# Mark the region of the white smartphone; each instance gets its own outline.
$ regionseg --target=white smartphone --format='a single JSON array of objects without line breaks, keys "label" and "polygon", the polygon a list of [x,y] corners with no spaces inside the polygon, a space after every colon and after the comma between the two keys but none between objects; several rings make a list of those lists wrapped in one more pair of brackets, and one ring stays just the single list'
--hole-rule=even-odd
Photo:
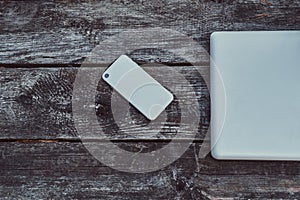
[{"label": "white smartphone", "polygon": [[146,72],[136,63],[127,56],[122,54],[115,62],[110,65],[108,69],[104,72],[102,76],[103,80],[107,83],[137,109],[146,117],[150,120],[155,120],[165,109],[173,100],[173,96],[171,92],[166,89]]}]

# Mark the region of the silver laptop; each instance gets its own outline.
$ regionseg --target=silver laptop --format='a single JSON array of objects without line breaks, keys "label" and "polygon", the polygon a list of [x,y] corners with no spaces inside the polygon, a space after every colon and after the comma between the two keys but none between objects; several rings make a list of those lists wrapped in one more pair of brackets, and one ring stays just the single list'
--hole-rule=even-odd
[{"label": "silver laptop", "polygon": [[212,156],[217,159],[258,160],[300,160],[300,31],[277,31],[273,32],[216,32],[211,35],[211,98],[212,102],[211,107],[211,146]]}]

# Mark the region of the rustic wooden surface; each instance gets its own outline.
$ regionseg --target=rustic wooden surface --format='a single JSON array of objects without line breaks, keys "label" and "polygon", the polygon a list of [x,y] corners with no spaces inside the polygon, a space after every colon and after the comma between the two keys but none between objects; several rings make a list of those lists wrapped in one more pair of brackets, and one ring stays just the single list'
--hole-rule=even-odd
[{"label": "rustic wooden surface", "polygon": [[[204,160],[197,157],[201,144],[209,124],[209,94],[203,78],[209,77],[208,68],[202,67],[204,77],[195,74],[186,61],[167,52],[141,49],[130,53],[130,57],[139,63],[158,62],[167,64],[185,73],[195,90],[202,110],[201,125],[194,142],[183,156],[171,165],[156,172],[141,174],[133,174],[116,171],[102,164],[91,156],[80,141],[73,123],[71,103],[73,84],[78,68],[93,49],[105,39],[124,30],[145,27],[162,27],[176,30],[191,37],[209,51],[209,36],[213,31],[226,30],[300,30],[300,0],[271,0],[267,1],[253,0],[194,0],[144,1],[124,0],[114,1],[0,1],[0,128],[1,132],[0,139],[1,158],[0,163],[0,198],[17,199],[89,199],[184,199],[247,198],[300,199],[300,162],[215,161],[209,154]],[[166,131],[159,135],[153,134],[156,130],[149,130],[144,127],[147,123],[133,108],[129,113],[138,123],[138,127],[124,123],[121,129],[128,131],[130,135],[120,135],[113,127],[109,136],[116,144],[132,151],[145,147],[151,150],[157,149],[166,144],[173,135]],[[109,110],[110,89],[100,82],[104,88],[98,91],[101,97],[95,102],[107,106],[101,107]],[[111,116],[106,114],[104,126],[111,126]],[[104,57],[103,65],[107,64]]]}]

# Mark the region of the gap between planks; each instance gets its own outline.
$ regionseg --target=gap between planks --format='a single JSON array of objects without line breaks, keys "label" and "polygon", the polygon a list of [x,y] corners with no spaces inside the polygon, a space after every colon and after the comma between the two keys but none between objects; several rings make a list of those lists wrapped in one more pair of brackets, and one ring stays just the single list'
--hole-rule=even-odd
[{"label": "gap between planks", "polygon": [[[109,142],[120,143],[128,142],[129,143],[133,143],[137,142],[141,143],[145,142],[146,143],[152,142],[159,143],[167,143],[171,141],[171,140],[177,143],[185,142],[187,141],[191,141],[188,139],[172,139],[168,140],[164,139],[120,139],[86,139],[83,141],[88,142],[100,142],[105,143]],[[21,139],[17,138],[19,139],[0,139],[0,143],[7,142],[29,143],[50,143],[59,142],[78,143],[82,142],[82,140],[78,138],[78,139],[74,138],[66,139],[60,138],[62,139],[37,139],[39,138],[31,139]],[[202,140],[196,139],[192,141],[191,144],[200,144],[204,142],[204,140]]]}]

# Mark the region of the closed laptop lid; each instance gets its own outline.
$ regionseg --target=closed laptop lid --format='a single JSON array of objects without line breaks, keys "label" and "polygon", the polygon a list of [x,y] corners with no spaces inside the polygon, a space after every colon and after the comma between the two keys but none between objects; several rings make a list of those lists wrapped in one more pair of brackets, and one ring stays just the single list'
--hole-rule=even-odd
[{"label": "closed laptop lid", "polygon": [[211,98],[212,102],[211,115],[211,147],[213,157],[217,159],[236,159],[259,160],[300,160],[300,31],[279,31],[271,32],[264,31],[262,32],[216,32],[211,35]]}]

